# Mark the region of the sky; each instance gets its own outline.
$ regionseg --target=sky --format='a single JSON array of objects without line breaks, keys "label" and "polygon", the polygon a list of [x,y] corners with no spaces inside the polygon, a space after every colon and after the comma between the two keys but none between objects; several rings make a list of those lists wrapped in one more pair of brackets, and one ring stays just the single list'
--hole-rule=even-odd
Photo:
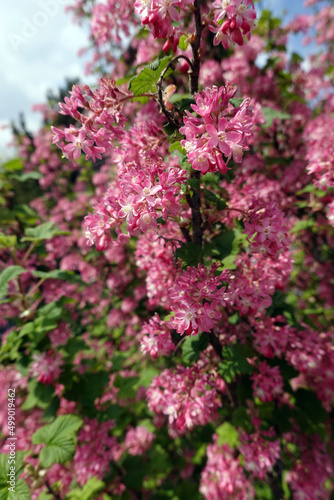
[{"label": "sky", "polygon": [[[10,158],[14,151],[5,145],[10,141],[10,130],[1,128],[11,121],[17,121],[20,113],[24,113],[28,129],[33,131],[37,130],[40,124],[40,114],[32,112],[31,108],[33,104],[44,102],[47,90],[51,88],[55,91],[65,83],[65,79],[78,77],[83,82],[90,84],[94,81],[93,77],[87,77],[84,73],[85,60],[78,56],[78,51],[87,45],[87,31],[72,22],[72,15],[64,12],[65,6],[74,2],[69,0],[15,0],[6,2],[1,11],[0,24],[0,59],[1,63],[0,84],[1,95],[0,106],[0,159]],[[278,16],[286,9],[290,18],[295,14],[300,14],[303,10],[303,0],[262,0],[260,5],[264,8],[271,8]]]}]

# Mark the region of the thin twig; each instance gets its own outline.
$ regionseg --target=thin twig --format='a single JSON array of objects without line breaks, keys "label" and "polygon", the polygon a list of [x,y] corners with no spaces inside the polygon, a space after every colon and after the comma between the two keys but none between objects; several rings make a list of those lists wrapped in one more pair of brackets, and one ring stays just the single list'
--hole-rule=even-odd
[{"label": "thin twig", "polygon": [[62,500],[61,496],[53,490],[50,484],[46,481],[45,484],[49,493],[54,496],[55,499],[58,500]]},{"label": "thin twig", "polygon": [[164,77],[167,72],[179,59],[183,59],[187,61],[190,67],[189,73],[192,73],[194,69],[192,63],[188,57],[183,55],[178,55],[171,60],[164,69],[161,74],[157,83],[158,91],[158,99],[159,105],[162,111],[166,117],[169,123],[176,128],[179,129],[181,125],[176,121],[172,112],[168,111],[164,103],[163,99],[163,95],[162,84]]}]

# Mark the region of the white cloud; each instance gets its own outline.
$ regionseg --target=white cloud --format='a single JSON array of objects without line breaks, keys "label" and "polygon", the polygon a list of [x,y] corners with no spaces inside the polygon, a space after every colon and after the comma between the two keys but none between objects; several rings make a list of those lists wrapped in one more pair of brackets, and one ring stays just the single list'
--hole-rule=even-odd
[{"label": "white cloud", "polygon": [[[24,113],[28,127],[35,131],[39,124],[39,116],[31,112],[31,106],[36,103],[45,102],[46,90],[51,89],[56,90],[64,84],[66,78],[78,77],[83,81],[90,83],[84,73],[85,61],[77,56],[79,49],[86,46],[88,42],[87,35],[83,29],[72,23],[70,14],[64,13],[64,5],[69,2],[62,0],[17,0],[7,3],[6,8],[2,10],[0,21],[0,43],[2,70],[0,76],[0,85],[2,96],[2,104],[0,108],[0,123],[6,123],[17,119],[20,112]],[[0,130],[0,151],[3,155],[8,138],[8,131]]]}]

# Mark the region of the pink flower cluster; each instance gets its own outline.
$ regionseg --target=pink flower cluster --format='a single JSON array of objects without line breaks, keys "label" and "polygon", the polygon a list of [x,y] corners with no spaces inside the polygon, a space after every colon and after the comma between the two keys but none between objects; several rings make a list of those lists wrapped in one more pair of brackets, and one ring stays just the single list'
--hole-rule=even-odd
[{"label": "pink flower cluster", "polygon": [[[251,36],[251,31],[255,25],[256,14],[252,0],[216,0],[213,4],[215,11],[215,15],[213,25],[210,26],[210,30],[216,34],[214,41],[214,45],[221,43],[226,50],[232,42],[242,46],[245,40],[249,40]],[[253,7],[249,9],[248,7]]]},{"label": "pink flower cluster", "polygon": [[252,487],[245,475],[241,465],[238,459],[234,458],[233,450],[226,444],[222,445],[218,444],[219,437],[214,434],[214,443],[207,446],[207,463],[201,475],[200,491],[206,500],[250,500],[254,498],[254,492]]},{"label": "pink flower cluster", "polygon": [[[111,243],[110,229],[115,230],[118,236],[118,242],[127,241],[130,235],[137,235],[140,231],[144,232],[151,227],[157,227],[157,218],[162,216],[166,221],[169,215],[176,217],[181,209],[179,190],[179,184],[185,182],[187,171],[171,167],[166,172],[163,164],[153,164],[145,171],[133,165],[123,169],[122,176],[110,186],[102,200],[94,206],[95,212],[86,216],[84,224],[85,233],[90,245],[95,244],[98,251],[106,249]],[[122,231],[126,222],[126,234]]]},{"label": "pink flower cluster", "polygon": [[135,5],[135,11],[140,17],[142,24],[150,29],[155,39],[156,38],[168,38],[167,45],[163,48],[168,50],[172,46],[175,53],[178,44],[179,38],[177,34],[177,29],[172,24],[172,22],[178,22],[181,20],[180,13],[185,9],[186,5],[192,4],[194,0],[136,0]]},{"label": "pink flower cluster", "polygon": [[[136,265],[146,273],[146,287],[149,306],[168,308],[173,304],[168,291],[173,287],[177,273],[177,269],[174,262],[173,253],[180,244],[178,240],[181,236],[176,222],[168,220],[167,223],[159,228],[159,232],[162,238],[158,237],[153,230],[150,230],[140,236],[136,250]],[[167,238],[166,242],[163,238]]]},{"label": "pink flower cluster", "polygon": [[250,149],[247,145],[253,123],[250,111],[250,99],[245,99],[236,109],[228,102],[235,95],[237,88],[228,84],[219,88],[215,87],[207,88],[195,95],[196,104],[191,105],[192,109],[200,116],[196,117],[187,110],[184,120],[184,126],[180,128],[180,132],[185,135],[186,139],[181,141],[181,145],[186,149],[188,160],[192,165],[193,169],[201,171],[202,173],[219,171],[225,175],[227,171],[227,165],[232,156],[235,163],[241,163],[243,151]]},{"label": "pink flower cluster", "polygon": [[321,189],[327,190],[330,187],[334,188],[334,117],[329,113],[326,115],[322,114],[318,117],[308,123],[304,132],[304,136],[307,147],[307,170],[309,174],[314,176],[314,184]]},{"label": "pink flower cluster", "polygon": [[218,394],[216,390],[216,385],[210,374],[201,372],[198,365],[191,367],[177,366],[174,372],[170,369],[167,369],[153,379],[147,393],[148,405],[150,409],[156,416],[161,425],[168,418],[169,431],[172,437],[180,436],[184,434],[195,426],[204,425],[213,421],[216,417],[216,410],[221,404]]},{"label": "pink flower cluster", "polygon": [[250,377],[253,381],[252,387],[253,387],[254,396],[259,398],[261,402],[272,401],[282,395],[283,391],[283,380],[278,366],[271,367],[264,361],[260,363],[259,362],[258,367],[259,373],[255,373]]},{"label": "pink flower cluster", "polygon": [[179,334],[194,335],[203,332],[210,332],[222,315],[220,311],[222,307],[226,305],[229,300],[230,296],[223,284],[229,281],[230,279],[228,270],[224,270],[218,276],[214,276],[220,264],[214,264],[208,269],[203,265],[199,263],[198,268],[189,268],[190,270],[185,271],[177,278],[173,287],[170,291],[170,296],[176,305],[171,307],[175,314],[174,318],[171,319],[170,324]]},{"label": "pink flower cluster", "polygon": [[[134,20],[133,17],[133,4],[131,0],[108,0],[106,4],[100,3],[95,4],[92,9],[91,26],[91,30],[92,34],[95,39],[98,46],[111,41],[116,42],[121,42],[123,36],[130,37],[130,27]],[[120,7],[122,10],[122,14],[120,17],[119,13]]]},{"label": "pink flower cluster", "polygon": [[129,429],[125,437],[124,445],[130,455],[143,455],[150,447],[155,437],[154,433],[150,432],[143,426],[137,426],[139,427]]},{"label": "pink flower cluster", "polygon": [[293,466],[287,473],[286,480],[293,492],[293,496],[294,500],[330,500],[332,489],[326,487],[329,477],[333,477],[334,471],[333,460],[326,450],[325,444],[321,442],[318,436],[311,439],[312,443],[309,443],[307,438],[299,439],[298,445],[303,450],[300,459],[296,460]]},{"label": "pink flower cluster", "polygon": [[83,425],[78,434],[78,444],[74,458],[74,462],[78,483],[83,486],[88,479],[95,476],[101,480],[109,470],[110,466],[110,461],[117,459],[119,446],[115,437],[108,435],[114,424],[110,421],[99,423],[96,419],[90,420],[86,418]]},{"label": "pink flower cluster", "polygon": [[245,231],[249,236],[248,241],[250,242],[252,252],[257,252],[275,258],[281,253],[289,249],[289,239],[287,235],[287,231],[286,220],[283,213],[279,209],[277,203],[268,203],[261,200],[255,200],[248,212],[248,221],[245,221]]},{"label": "pink flower cluster", "polygon": [[[123,132],[123,124],[126,120],[121,111],[124,100],[127,100],[128,95],[122,92],[115,86],[115,82],[106,77],[100,79],[98,88],[93,91],[86,85],[81,88],[79,85],[74,85],[70,93],[72,97],[65,97],[65,102],[59,104],[61,114],[70,116],[82,125],[80,129],[71,125],[63,130],[55,127],[51,127],[54,134],[53,141],[62,151],[65,157],[72,161],[76,160],[81,156],[82,150],[86,155],[86,159],[92,158],[94,160],[102,158],[102,154],[108,153],[114,139],[120,138]],[[83,110],[85,114],[79,110]]]},{"label": "pink flower cluster", "polygon": [[143,354],[148,353],[153,359],[157,359],[160,356],[168,356],[176,349],[171,339],[170,330],[165,322],[162,321],[156,313],[149,321],[149,322],[144,324],[141,333],[142,336],[140,349]]},{"label": "pink flower cluster", "polygon": [[276,462],[280,457],[281,452],[280,447],[280,439],[274,440],[275,434],[274,430],[272,428],[267,431],[263,431],[259,429],[259,422],[256,422],[256,432],[249,434],[244,431],[240,433],[240,439],[242,444],[240,450],[244,457],[244,468],[255,477],[264,480],[267,473],[271,472]]},{"label": "pink flower cluster", "polygon": [[60,375],[61,371],[61,367],[64,362],[60,354],[55,353],[51,350],[47,351],[49,352],[35,353],[33,355],[33,361],[30,366],[30,376],[37,377],[37,381],[41,383],[46,385],[50,385],[56,382]]}]

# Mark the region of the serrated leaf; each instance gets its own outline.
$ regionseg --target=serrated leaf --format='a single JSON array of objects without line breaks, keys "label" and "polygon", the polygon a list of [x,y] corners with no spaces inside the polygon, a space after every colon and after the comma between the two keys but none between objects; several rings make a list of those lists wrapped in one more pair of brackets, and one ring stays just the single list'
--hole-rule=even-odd
[{"label": "serrated leaf", "polygon": [[201,260],[203,256],[203,252],[202,248],[198,245],[190,242],[183,245],[176,250],[175,254],[177,258],[182,260],[187,265],[196,267]]},{"label": "serrated leaf", "polygon": [[[24,468],[24,457],[26,453],[16,450],[15,455],[15,463],[8,463],[12,460],[8,454],[0,454],[0,500],[31,500],[29,488],[25,481],[19,478]],[[10,467],[12,467],[15,466],[15,492],[9,491],[7,487],[11,487],[10,483],[7,483],[8,478],[7,474],[11,471]]]},{"label": "serrated leaf", "polygon": [[17,265],[13,265],[6,268],[0,273],[0,298],[6,295],[8,287],[8,283],[26,271],[27,270],[22,267]]},{"label": "serrated leaf", "polygon": [[41,450],[39,457],[42,467],[46,468],[50,468],[54,463],[64,463],[73,458],[75,451],[75,442],[73,438],[64,436],[56,437],[53,442],[51,442]]},{"label": "serrated leaf", "polygon": [[21,241],[36,241],[41,240],[50,239],[57,235],[70,234],[66,231],[62,231],[52,222],[47,222],[40,225],[35,228],[27,228],[25,232],[26,236],[21,239]]},{"label": "serrated leaf", "polygon": [[139,96],[145,93],[155,93],[157,90],[157,83],[163,70],[164,70],[171,59],[171,57],[166,57],[160,60],[158,59],[149,65],[144,67],[139,73],[139,74],[132,78],[129,83],[129,90],[131,90],[135,96]]},{"label": "serrated leaf", "polygon": [[60,416],[51,424],[46,425],[37,430],[32,437],[32,444],[43,444],[47,445],[41,450],[40,456],[40,460],[43,467],[48,468],[54,463],[63,463],[72,458],[75,451],[75,435],[82,424],[82,419],[74,415],[63,415],[65,416]]},{"label": "serrated leaf", "polygon": [[272,124],[274,120],[274,119],[278,119],[283,120],[291,118],[291,115],[287,113],[279,111],[269,107],[262,107],[262,111],[264,115],[265,119],[265,123],[262,128],[269,128]]},{"label": "serrated leaf", "polygon": [[209,336],[206,334],[200,334],[196,336],[191,336],[186,338],[182,345],[182,356],[183,360],[187,363],[192,364],[198,360],[200,356],[201,352],[205,350],[209,343]]},{"label": "serrated leaf", "polygon": [[239,434],[237,430],[233,425],[228,422],[224,422],[223,424],[219,426],[216,430],[216,434],[218,435],[218,444],[222,445],[223,444],[227,444],[232,448],[236,447],[239,443]]}]

